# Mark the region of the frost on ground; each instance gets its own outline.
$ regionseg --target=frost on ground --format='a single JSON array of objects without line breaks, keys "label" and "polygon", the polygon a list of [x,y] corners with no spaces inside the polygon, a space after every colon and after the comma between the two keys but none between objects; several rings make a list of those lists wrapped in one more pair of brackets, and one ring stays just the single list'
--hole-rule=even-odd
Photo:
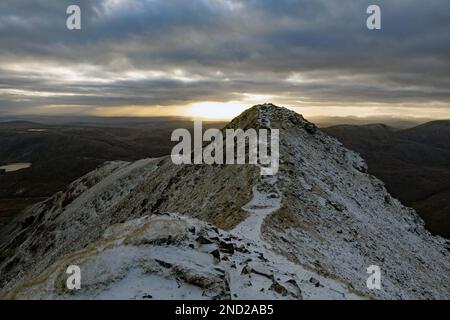
[{"label": "frost on ground", "polygon": [[[248,239],[241,239],[230,233],[218,229],[207,223],[175,214],[161,214],[141,218],[113,226],[106,231],[100,240],[79,251],[67,255],[51,266],[42,274],[17,286],[2,297],[9,299],[197,299],[294,299],[323,297],[336,298],[357,298],[354,294],[348,293],[347,288],[338,282],[324,278],[316,273],[307,271],[286,260],[286,264],[279,265],[279,261],[270,259],[273,255],[265,256],[259,245]],[[82,270],[82,288],[78,291],[68,290],[65,285],[66,281],[65,271],[69,265],[77,264]]]},{"label": "frost on ground", "polygon": [[[251,108],[232,121],[226,128],[278,128],[280,132],[280,170],[276,176],[259,176],[259,167],[252,165],[210,166],[205,165],[179,166],[172,164],[169,157],[142,160],[134,163],[111,162],[75,182],[65,191],[25,211],[0,232],[0,298],[114,299],[424,299],[450,298],[450,259],[449,242],[428,233],[414,210],[405,207],[389,195],[380,181],[367,173],[367,167],[359,155],[346,149],[336,140],[326,135],[293,111],[266,104]],[[65,286],[67,265],[79,265],[82,271],[82,288],[78,291],[68,291]],[[370,290],[366,287],[367,269],[371,264],[380,266],[382,273],[382,290]]]}]

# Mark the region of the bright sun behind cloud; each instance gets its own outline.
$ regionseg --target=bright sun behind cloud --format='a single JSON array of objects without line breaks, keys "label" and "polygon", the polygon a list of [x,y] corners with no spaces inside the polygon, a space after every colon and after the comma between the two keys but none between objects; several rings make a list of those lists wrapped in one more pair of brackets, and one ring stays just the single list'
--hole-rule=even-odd
[{"label": "bright sun behind cloud", "polygon": [[215,120],[224,120],[233,118],[241,113],[250,106],[244,103],[240,102],[211,102],[201,102],[193,103],[187,106],[186,115],[191,117]]}]

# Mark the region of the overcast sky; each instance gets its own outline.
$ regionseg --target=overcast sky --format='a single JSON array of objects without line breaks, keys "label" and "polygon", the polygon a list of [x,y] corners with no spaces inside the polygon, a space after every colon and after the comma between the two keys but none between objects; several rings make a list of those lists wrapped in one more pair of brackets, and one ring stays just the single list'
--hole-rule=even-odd
[{"label": "overcast sky", "polygon": [[[450,118],[450,0],[397,0],[393,1],[337,0],[114,0],[81,1],[25,0],[1,0],[0,5],[0,115],[21,114],[168,115],[204,112],[227,116],[226,110],[236,110],[261,102],[270,101],[293,108],[307,115],[352,115],[359,116],[384,115]],[[80,5],[82,12],[82,31],[69,31],[66,27],[66,7],[71,4]],[[372,31],[366,28],[366,9],[370,3],[380,5],[382,12],[382,30]]]}]

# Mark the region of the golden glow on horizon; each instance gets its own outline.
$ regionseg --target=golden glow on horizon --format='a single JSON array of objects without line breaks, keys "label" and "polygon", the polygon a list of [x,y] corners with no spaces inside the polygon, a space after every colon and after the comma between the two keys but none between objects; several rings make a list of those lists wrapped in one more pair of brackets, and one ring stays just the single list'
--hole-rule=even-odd
[{"label": "golden glow on horizon", "polygon": [[240,94],[236,94],[242,97],[242,99],[235,101],[222,102],[208,101],[196,102],[185,106],[185,115],[195,118],[213,120],[230,120],[237,116],[245,110],[256,104],[258,104],[272,101],[277,97],[273,95],[249,93],[242,93]]},{"label": "golden glow on horizon", "polygon": [[[243,102],[236,101],[224,102],[215,102],[211,101],[197,102],[182,106],[126,106],[104,107],[98,107],[87,113],[94,116],[117,117],[140,117],[167,116],[186,117],[202,120],[230,120],[237,116],[245,110],[256,104],[267,102],[265,101]],[[405,118],[449,119],[450,119],[450,109],[441,106],[417,107],[389,106],[384,105],[374,106],[342,107],[344,106],[320,106],[312,107],[294,106],[290,107],[289,103],[283,104],[278,104],[274,102],[276,105],[283,106],[293,110],[309,119],[328,117],[346,117],[367,118],[374,117]],[[69,109],[75,111],[73,106],[47,106],[47,111],[58,109],[62,111]],[[81,106],[77,106],[79,113],[86,109]]]},{"label": "golden glow on horizon", "polygon": [[186,109],[185,107],[171,106],[117,106],[112,107],[97,107],[89,114],[93,116],[116,117],[148,117],[171,116],[182,116],[186,117],[185,111]]},{"label": "golden glow on horizon", "polygon": [[184,115],[190,116],[195,118],[215,120],[227,120],[231,119],[235,117],[241,113],[246,109],[251,106],[241,102],[199,102],[188,105]]}]

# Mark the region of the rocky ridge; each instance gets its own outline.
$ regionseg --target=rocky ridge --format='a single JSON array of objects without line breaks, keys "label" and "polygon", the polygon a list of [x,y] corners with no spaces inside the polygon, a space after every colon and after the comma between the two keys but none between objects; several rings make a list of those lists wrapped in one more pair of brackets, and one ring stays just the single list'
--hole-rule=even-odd
[{"label": "rocky ridge", "polygon": [[[273,298],[298,299],[367,299],[450,298],[450,254],[448,241],[428,233],[414,210],[407,208],[389,195],[380,181],[368,174],[366,165],[359,155],[345,148],[337,140],[326,135],[295,112],[264,103],[249,109],[230,123],[227,128],[276,128],[280,130],[280,170],[276,176],[259,176],[259,168],[254,165],[173,165],[169,157],[141,160],[134,163],[111,162],[73,183],[67,190],[25,211],[0,232],[0,298],[51,298],[66,299],[89,298],[197,298],[230,299]],[[69,292],[64,286],[65,270],[69,264],[79,265],[83,271],[82,290]],[[382,290],[369,290],[366,286],[367,266],[379,265],[382,271]]]}]

